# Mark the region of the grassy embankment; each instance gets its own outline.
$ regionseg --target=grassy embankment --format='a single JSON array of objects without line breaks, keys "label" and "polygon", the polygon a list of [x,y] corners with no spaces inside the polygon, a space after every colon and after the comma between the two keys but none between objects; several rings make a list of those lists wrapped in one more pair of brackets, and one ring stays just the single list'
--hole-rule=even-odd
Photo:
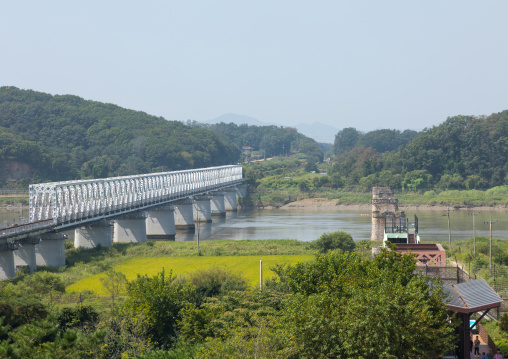
[{"label": "grassy embankment", "polygon": [[[506,208],[508,205],[508,186],[502,186],[483,191],[477,190],[456,190],[416,192],[395,191],[394,196],[399,200],[399,204],[406,206],[410,205],[423,206],[475,207],[501,207]],[[285,189],[274,191],[264,188],[258,188],[254,194],[253,192],[247,202],[255,207],[260,207],[273,206],[278,207],[294,201],[309,198],[325,198],[337,200],[337,204],[343,205],[370,204],[372,199],[372,192],[363,192],[325,189],[308,192],[300,191],[295,188],[291,189]]]},{"label": "grassy embankment", "polygon": [[[346,185],[341,185],[342,188],[335,189],[334,176],[323,176],[319,173],[310,173],[305,171],[302,163],[296,160],[275,160],[267,162],[262,162],[245,166],[244,171],[246,179],[249,184],[250,196],[242,201],[247,205],[255,207],[264,207],[269,206],[278,207],[297,200],[312,198],[321,198],[336,199],[338,204],[370,204],[372,199],[371,188],[350,187]],[[404,205],[465,207],[476,206],[497,206],[506,207],[508,202],[508,186],[499,186],[486,190],[456,190],[434,189],[412,192],[394,189],[394,196]],[[327,172],[326,164],[322,164],[317,172]]]},{"label": "grassy embankment", "polygon": [[0,207],[17,206],[24,205],[22,206],[27,206],[29,203],[29,199],[26,197],[16,197],[4,196],[0,196]]}]

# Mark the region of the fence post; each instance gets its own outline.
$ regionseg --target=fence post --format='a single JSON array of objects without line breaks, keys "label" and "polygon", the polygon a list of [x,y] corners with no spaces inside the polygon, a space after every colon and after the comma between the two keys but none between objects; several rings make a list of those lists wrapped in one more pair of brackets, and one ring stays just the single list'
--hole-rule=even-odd
[{"label": "fence post", "polygon": [[494,275],[494,291],[498,292],[496,291],[498,291],[496,278],[496,266],[494,263],[493,269],[494,273],[493,277]]}]

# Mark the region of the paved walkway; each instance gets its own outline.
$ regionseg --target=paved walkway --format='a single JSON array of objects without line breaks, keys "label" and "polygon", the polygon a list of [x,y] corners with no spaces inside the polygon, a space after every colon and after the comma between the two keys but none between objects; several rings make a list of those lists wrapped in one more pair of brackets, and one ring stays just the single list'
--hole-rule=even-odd
[{"label": "paved walkway", "polygon": [[[473,354],[474,352],[474,347],[472,351],[471,350],[471,354],[470,358],[473,359],[480,359],[483,355],[483,353],[487,354],[489,350],[489,348],[487,344],[485,342],[481,341],[481,338],[480,339],[481,342],[480,347],[480,356],[475,357]],[[476,338],[476,334],[472,337],[475,339]]]}]

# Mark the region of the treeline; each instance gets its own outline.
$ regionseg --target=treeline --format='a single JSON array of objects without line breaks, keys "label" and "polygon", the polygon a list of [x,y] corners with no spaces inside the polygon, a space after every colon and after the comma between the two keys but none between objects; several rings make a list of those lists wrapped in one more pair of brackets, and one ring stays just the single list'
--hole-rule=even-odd
[{"label": "treeline", "polygon": [[[240,158],[240,149],[227,137],[202,128],[189,127],[180,122],[170,121],[141,112],[125,109],[115,105],[85,100],[76,96],[67,95],[61,96],[10,87],[0,87],[0,162],[13,161],[29,164],[31,171],[31,178],[19,178],[17,184],[26,187],[27,183],[46,180],[55,181],[76,179],[97,178],[163,171],[167,171],[233,164]],[[15,181],[8,173],[1,173],[0,178],[0,186],[6,186]]]},{"label": "treeline", "polygon": [[309,163],[314,163],[323,161],[323,151],[320,146],[316,141],[297,132],[295,128],[288,127],[268,126],[250,126],[246,124],[239,125],[232,123],[227,124],[222,122],[217,124],[206,124],[188,121],[187,125],[205,128],[219,134],[225,135],[241,148],[246,147],[250,147],[255,151],[261,151],[264,157],[283,156],[298,152],[305,155]]},{"label": "treeline", "polygon": [[[187,277],[176,277],[169,271],[163,271],[153,277],[141,276],[128,283],[123,274],[108,270],[101,281],[111,294],[110,311],[99,312],[90,306],[54,306],[44,301],[56,292],[65,290],[58,274],[41,272],[18,279],[16,283],[0,282],[0,357],[5,358],[134,358],[358,358],[362,357],[403,358],[434,358],[454,348],[456,339],[454,322],[450,323],[449,313],[440,284],[425,277],[413,274],[416,266],[413,256],[385,250],[373,260],[363,259],[353,252],[331,251],[317,257],[312,261],[274,268],[278,276],[265,281],[263,290],[250,289],[242,277],[225,269],[213,268],[201,270]],[[126,295],[118,296],[125,289]]]},{"label": "treeline", "polygon": [[[344,129],[337,134],[334,146],[335,155],[331,171],[335,187],[352,187],[368,189],[374,186],[390,186],[396,189],[414,190],[437,189],[484,189],[507,184],[508,178],[508,110],[487,117],[459,116],[449,118],[442,124],[423,130],[420,134],[409,131],[385,130],[374,131],[363,135],[352,128]],[[390,137],[393,142],[390,146]]]}]

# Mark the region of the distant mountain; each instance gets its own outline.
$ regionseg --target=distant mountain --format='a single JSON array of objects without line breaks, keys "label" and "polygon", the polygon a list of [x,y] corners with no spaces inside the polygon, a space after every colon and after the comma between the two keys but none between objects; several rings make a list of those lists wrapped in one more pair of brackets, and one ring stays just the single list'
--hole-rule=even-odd
[{"label": "distant mountain", "polygon": [[[332,126],[325,125],[319,122],[315,122],[311,124],[301,123],[295,126],[289,126],[296,128],[298,132],[321,143],[333,143],[336,135],[340,130]],[[263,122],[257,119],[248,116],[229,113],[207,121],[204,123],[211,124],[215,124],[223,122],[227,124],[229,123],[233,123],[237,125],[246,124],[250,126],[269,126],[273,125],[277,126],[281,126],[280,124]]]},{"label": "distant mountain", "polygon": [[225,124],[233,123],[237,125],[246,124],[250,126],[266,126],[275,125],[277,124],[263,122],[256,119],[248,116],[229,113],[230,114],[225,114],[213,119],[204,122],[208,124],[227,123]]},{"label": "distant mountain", "polygon": [[319,143],[329,143],[334,144],[335,136],[340,130],[332,126],[327,125],[317,122],[311,124],[301,123],[295,126],[298,131],[299,132],[315,140]]}]

